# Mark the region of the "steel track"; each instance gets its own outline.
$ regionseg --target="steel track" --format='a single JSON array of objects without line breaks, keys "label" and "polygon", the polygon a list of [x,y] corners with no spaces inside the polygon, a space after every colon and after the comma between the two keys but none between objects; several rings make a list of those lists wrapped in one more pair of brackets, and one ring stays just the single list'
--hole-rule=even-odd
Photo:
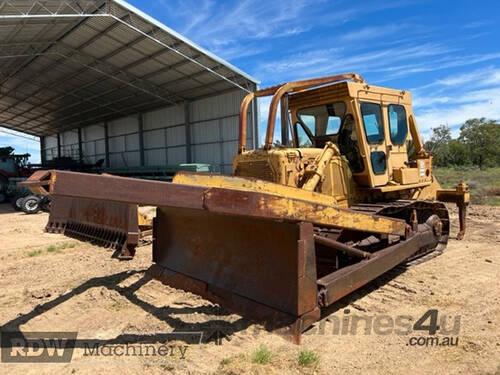
[{"label": "steel track", "polygon": [[418,223],[423,223],[430,215],[435,214],[440,218],[443,224],[442,234],[438,243],[434,248],[424,248],[418,251],[402,264],[410,266],[425,262],[442,254],[447,245],[449,237],[449,228],[450,228],[448,211],[444,204],[439,202],[427,201],[401,200],[396,200],[391,202],[378,203],[370,204],[362,203],[351,206],[350,209],[375,215],[391,217],[403,219],[410,225],[410,216],[413,209],[417,210]]}]

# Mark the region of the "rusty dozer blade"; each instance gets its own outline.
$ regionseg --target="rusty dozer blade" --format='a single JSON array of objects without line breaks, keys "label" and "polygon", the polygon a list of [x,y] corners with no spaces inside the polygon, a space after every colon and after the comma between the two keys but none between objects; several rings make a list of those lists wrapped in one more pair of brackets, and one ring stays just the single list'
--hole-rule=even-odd
[{"label": "rusty dozer blade", "polygon": [[[329,305],[397,265],[421,249],[437,247],[441,232],[440,218],[433,214],[412,228],[402,219],[375,215],[296,198],[286,198],[264,192],[142,180],[111,176],[88,175],[80,173],[53,171],[47,177],[50,194],[57,197],[130,205],[134,204],[158,206],[153,228],[153,264],[148,273],[168,285],[192,292],[255,321],[262,322],[267,329],[284,334],[294,342],[299,343],[301,333],[320,318],[320,308]],[[356,233],[364,233],[380,239],[381,247],[357,248],[341,238],[346,234],[352,239]],[[358,243],[374,242],[368,238]]]},{"label": "rusty dozer blade", "polygon": [[99,246],[112,249],[118,252],[118,258],[126,260],[133,257],[139,241],[138,214],[138,206],[134,205],[88,199],[56,196],[52,198],[49,220],[45,230],[50,233],[59,233],[83,241],[87,241]]},{"label": "rusty dozer blade", "polygon": [[[132,259],[142,234],[147,232],[151,225],[139,214],[137,205],[82,198],[75,198],[63,196],[52,196],[50,214],[45,230],[50,233],[59,233],[83,241],[87,241],[99,246],[116,250],[119,259],[126,260]],[[19,184],[29,187],[33,193],[41,195],[49,195],[52,174],[48,171],[37,171],[27,180]]]}]

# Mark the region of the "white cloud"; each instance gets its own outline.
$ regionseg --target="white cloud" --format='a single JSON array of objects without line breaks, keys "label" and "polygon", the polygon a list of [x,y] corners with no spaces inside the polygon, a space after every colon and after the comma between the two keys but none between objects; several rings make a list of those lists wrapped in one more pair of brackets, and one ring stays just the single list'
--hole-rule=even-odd
[{"label": "white cloud", "polygon": [[480,20],[478,21],[474,21],[467,23],[461,27],[464,29],[473,29],[480,28],[489,24],[489,22]]},{"label": "white cloud", "polygon": [[479,54],[463,55],[457,58],[457,55],[448,55],[439,60],[431,60],[417,64],[409,65],[405,67],[399,67],[394,69],[394,73],[389,78],[395,78],[411,74],[427,72],[472,65],[483,62],[500,59],[500,53],[487,53],[489,54],[477,55]]},{"label": "white cloud", "polygon": [[496,98],[500,98],[500,86],[489,88],[490,89],[470,90],[455,92],[452,96],[449,91],[446,95],[435,95],[435,94],[427,96],[423,95],[422,96],[414,95],[413,102],[413,108],[423,108],[445,103],[451,105],[469,103],[491,101]]},{"label": "white cloud", "polygon": [[424,90],[431,88],[439,90],[442,90],[447,88],[467,85],[467,88],[485,87],[500,84],[500,70],[490,65],[490,67],[478,69],[473,71],[466,72],[448,76],[434,81],[426,85],[414,89],[413,91]]},{"label": "white cloud", "polygon": [[[293,37],[323,26],[334,28],[365,14],[407,6],[415,3],[415,1],[393,1],[382,3],[371,3],[353,6],[346,1],[340,0],[331,1],[321,0],[276,0],[272,1],[246,0],[217,2],[213,0],[156,0],[157,7],[165,8],[168,13],[175,14],[172,20],[179,31],[195,41],[226,58],[238,57],[232,51],[247,48],[254,54],[262,53],[262,48],[255,48],[252,43],[257,44],[264,40]],[[389,31],[389,27],[383,26],[379,29]],[[358,41],[360,36],[351,35]],[[270,50],[272,46],[268,45],[265,49]],[[225,54],[224,49],[232,50]],[[246,56],[252,55],[247,51]]]},{"label": "white cloud", "polygon": [[383,49],[356,54],[347,54],[350,50],[341,48],[317,49],[294,54],[285,57],[278,60],[262,63],[257,66],[255,75],[259,77],[273,76],[273,82],[291,80],[308,77],[345,72],[389,72],[396,74],[402,71],[411,69],[414,65],[402,65],[403,62],[424,58],[428,59],[452,52],[452,49],[437,43],[427,43],[420,45],[409,45]]},{"label": "white cloud", "polygon": [[500,69],[490,67],[448,76],[434,81],[428,84],[412,89],[413,97],[413,107],[426,107],[438,103],[458,104],[489,100],[500,96],[499,87],[500,89]]},{"label": "white cloud", "polygon": [[340,40],[344,42],[364,41],[371,40],[383,37],[389,35],[393,35],[400,32],[405,29],[406,29],[411,25],[405,24],[385,24],[387,25],[372,26],[361,28],[361,29],[345,33],[340,36]]},{"label": "white cloud", "polygon": [[[211,0],[203,0],[199,1],[191,0],[158,0],[157,5],[176,16],[171,18],[174,25],[181,33],[215,53],[228,60],[257,55],[272,48],[270,43],[261,43],[268,40],[295,36],[309,31],[312,24],[311,14],[324,0],[285,0],[267,1],[247,0],[218,2]],[[297,19],[302,21],[297,23]]]},{"label": "white cloud", "polygon": [[467,119],[486,117],[486,118],[500,120],[500,96],[487,100],[479,101],[460,105],[456,105],[446,108],[435,107],[427,110],[417,111],[416,114],[417,121],[420,129],[424,134],[429,132],[430,129],[441,124],[446,124],[452,127],[464,123]]},{"label": "white cloud", "polygon": [[[203,6],[193,5],[189,6],[191,10],[186,16],[186,25],[182,31],[193,38],[209,45],[223,42],[227,44],[240,40],[260,39],[286,35],[295,35],[307,31],[306,27],[291,27],[292,21],[300,18],[300,14],[305,12],[305,7],[313,7],[318,1],[313,0],[267,1],[242,0],[232,4],[226,3],[217,3],[210,1],[203,1]],[[194,13],[192,9],[197,9]]]},{"label": "white cloud", "polygon": [[448,76],[413,90],[413,104],[421,130],[425,134],[433,127],[443,124],[447,124],[452,128],[464,123],[467,119],[483,117],[500,120],[500,69],[490,67]]},{"label": "white cloud", "polygon": [[[378,48],[368,52],[354,53],[352,49],[338,44],[333,48],[316,48],[288,54],[273,61],[266,61],[258,64],[253,73],[256,77],[262,77],[266,82],[272,77],[270,84],[278,82],[310,77],[346,72],[358,72],[362,74],[374,74],[379,77],[372,82],[376,84],[381,84],[415,74],[471,66],[500,59],[500,52],[480,54],[465,54],[459,49],[445,43],[427,42],[420,44],[406,44],[393,45],[388,48]],[[500,72],[495,71],[488,77],[491,82],[500,80]],[[452,78],[461,81],[466,78],[472,83],[476,77],[454,77]],[[452,85],[453,82],[442,81],[439,85]],[[477,72],[477,75],[483,77],[486,73]],[[361,38],[364,33],[355,36]],[[329,46],[333,43],[324,43]]]},{"label": "white cloud", "polygon": [[211,52],[217,55],[226,60],[231,60],[236,58],[240,58],[254,56],[266,51],[266,48],[263,46],[249,47],[251,46],[244,46],[236,44],[228,45],[221,45],[215,46],[211,48]]}]

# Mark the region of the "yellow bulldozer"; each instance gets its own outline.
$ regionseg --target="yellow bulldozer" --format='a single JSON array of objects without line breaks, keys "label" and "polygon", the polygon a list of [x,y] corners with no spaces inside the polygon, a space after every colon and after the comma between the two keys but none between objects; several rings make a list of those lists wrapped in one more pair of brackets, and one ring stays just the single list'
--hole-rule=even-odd
[{"label": "yellow bulldozer", "polygon": [[[460,239],[464,236],[466,210],[469,200],[468,187],[462,182],[454,189],[441,189],[432,169],[432,156],[424,150],[413,111],[410,92],[368,85],[359,74],[350,73],[283,84],[248,94],[241,103],[239,125],[239,147],[233,161],[233,175],[179,172],[171,183],[58,171],[37,172],[25,184],[35,190],[44,189],[54,198],[48,227],[70,235],[116,243],[126,257],[132,257],[137,237],[137,205],[157,206],[153,227],[153,263],[148,273],[168,285],[195,293],[253,320],[263,323],[268,330],[281,332],[298,344],[302,332],[320,318],[321,309],[333,303],[397,265],[436,256],[445,249],[450,233],[449,214],[444,202],[455,202],[459,207]],[[262,149],[246,150],[247,113],[251,100],[272,95],[265,141]],[[278,110],[280,114],[281,141],[277,142],[274,138]]]}]

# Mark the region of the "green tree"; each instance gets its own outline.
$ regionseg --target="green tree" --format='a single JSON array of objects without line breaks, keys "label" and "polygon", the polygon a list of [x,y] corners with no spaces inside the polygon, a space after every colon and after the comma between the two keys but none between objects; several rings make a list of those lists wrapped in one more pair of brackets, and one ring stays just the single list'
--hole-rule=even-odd
[{"label": "green tree", "polygon": [[449,163],[448,165],[461,166],[471,164],[469,152],[467,146],[461,141],[457,139],[452,139],[448,145],[448,152],[447,159]]},{"label": "green tree", "polygon": [[451,130],[448,125],[441,125],[435,128],[432,128],[432,134],[431,139],[424,144],[424,148],[432,154],[434,163],[437,166],[448,166],[450,161],[449,160],[449,144],[452,139],[451,134]]},{"label": "green tree", "polygon": [[462,142],[466,145],[472,163],[482,168],[486,167],[495,166],[500,164],[500,124],[495,120],[488,120],[484,118],[480,118],[478,119],[469,119],[461,126],[458,140]]}]

